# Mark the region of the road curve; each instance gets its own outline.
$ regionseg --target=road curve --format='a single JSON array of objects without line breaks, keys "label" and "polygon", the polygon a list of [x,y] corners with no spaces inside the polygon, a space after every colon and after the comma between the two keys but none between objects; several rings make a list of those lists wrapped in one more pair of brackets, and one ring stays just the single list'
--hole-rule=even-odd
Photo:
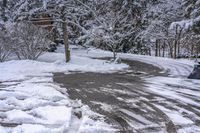
[{"label": "road curve", "polygon": [[[70,98],[73,99],[81,99],[83,103],[89,106],[92,110],[104,115],[108,123],[112,123],[115,128],[119,129],[119,132],[125,132],[129,133],[135,132],[148,133],[161,132],[176,133],[179,129],[184,128],[191,125],[187,124],[176,124],[169,116],[161,107],[166,107],[164,108],[175,110],[174,105],[181,109],[192,113],[198,116],[200,112],[198,111],[199,105],[194,108],[189,105],[187,105],[183,102],[160,94],[147,89],[149,83],[144,79],[151,77],[167,77],[168,75],[162,72],[162,70],[155,66],[137,61],[124,60],[122,61],[130,65],[130,68],[127,70],[115,73],[110,74],[102,73],[84,73],[72,72],[71,74],[55,73],[54,76],[54,82],[61,84],[62,86],[66,88]],[[198,126],[200,121],[199,117],[189,117],[192,125]]]}]

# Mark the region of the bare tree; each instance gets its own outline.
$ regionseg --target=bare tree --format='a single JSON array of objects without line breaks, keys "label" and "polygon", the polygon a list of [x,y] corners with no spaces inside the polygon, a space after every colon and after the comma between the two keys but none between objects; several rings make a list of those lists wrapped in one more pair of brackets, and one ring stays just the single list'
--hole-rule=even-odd
[{"label": "bare tree", "polygon": [[181,40],[182,48],[184,48],[186,52],[186,53],[190,54],[187,56],[192,57],[198,57],[198,55],[200,52],[200,35],[197,35],[193,32],[187,32],[187,34],[185,34],[185,35]]},{"label": "bare tree", "polygon": [[[91,45],[109,50],[113,52],[113,57],[115,61],[117,54],[117,52],[121,51],[121,50],[123,46],[123,42],[122,44],[123,39],[128,35],[124,33],[123,33],[121,29],[123,28],[120,22],[118,15],[111,13],[107,13],[102,19],[101,17],[102,22],[104,22],[105,23],[94,28],[94,30],[92,30],[89,36],[86,36],[89,38],[85,45],[91,44]],[[113,17],[114,16],[116,17]]]},{"label": "bare tree", "polygon": [[13,30],[12,34],[13,40],[14,38],[16,42],[14,43],[12,47],[19,59],[28,59],[35,60],[46,51],[47,51],[48,47],[49,47],[50,41],[47,37],[48,33],[47,31],[40,27],[38,27],[30,23],[28,23],[22,22],[24,23],[20,23],[16,24]]},{"label": "bare tree", "polygon": [[69,40],[70,34],[77,30],[73,30],[76,28],[80,33],[80,35],[84,35],[86,32],[84,25],[86,25],[86,20],[87,22],[89,18],[90,19],[96,18],[96,15],[94,11],[91,7],[91,3],[94,3],[94,1],[76,0],[33,0],[35,1],[27,0],[19,0],[18,5],[17,3],[15,7],[17,10],[16,15],[15,15],[18,20],[28,20],[33,17],[38,15],[39,14],[44,14],[48,15],[52,18],[51,22],[55,22],[54,23],[55,28],[60,29],[57,31],[60,31],[60,35],[63,37],[63,41],[65,46],[65,53],[66,61],[67,63],[70,59]]},{"label": "bare tree", "polygon": [[185,25],[183,25],[175,24],[173,28],[172,26],[170,29],[170,33],[172,34],[173,38],[173,46],[174,50],[172,51],[174,51],[173,56],[176,60],[178,54],[179,56],[180,53],[180,41],[183,35],[184,31]]},{"label": "bare tree", "polygon": [[12,52],[11,46],[12,42],[12,41],[8,34],[4,31],[0,31],[0,62],[2,62],[6,60]]}]

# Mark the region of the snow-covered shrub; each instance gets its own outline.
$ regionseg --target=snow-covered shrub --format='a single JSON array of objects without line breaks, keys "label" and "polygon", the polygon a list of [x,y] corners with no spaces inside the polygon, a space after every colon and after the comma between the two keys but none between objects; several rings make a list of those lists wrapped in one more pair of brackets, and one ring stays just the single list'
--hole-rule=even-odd
[{"label": "snow-covered shrub", "polygon": [[6,60],[8,58],[12,51],[11,47],[12,41],[9,35],[4,31],[0,31],[0,62],[2,62]]},{"label": "snow-covered shrub", "polygon": [[42,28],[32,24],[30,23],[25,22],[21,23],[17,23],[14,27],[12,31],[12,36],[15,41],[15,42],[13,45],[13,49],[15,53],[18,57],[20,59],[28,59],[35,60],[46,51],[47,51],[50,44],[51,43],[49,39],[48,38],[48,31]]}]

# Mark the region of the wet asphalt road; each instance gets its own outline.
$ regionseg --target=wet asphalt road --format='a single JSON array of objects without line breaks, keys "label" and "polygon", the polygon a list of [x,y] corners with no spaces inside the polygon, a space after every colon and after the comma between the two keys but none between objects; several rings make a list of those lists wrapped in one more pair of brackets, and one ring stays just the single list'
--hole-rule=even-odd
[{"label": "wet asphalt road", "polygon": [[[161,99],[170,103],[178,103],[176,105],[194,112],[200,116],[198,113],[191,109],[187,106],[173,99],[156,94],[146,89],[146,83],[144,79],[148,77],[163,76],[167,76],[167,74],[163,74],[160,69],[154,66],[140,62],[136,61],[132,61],[124,60],[123,62],[127,63],[130,67],[129,69],[120,72],[108,74],[109,73],[84,73],[72,72],[71,74],[55,73],[54,76],[54,82],[55,82],[66,88],[70,98],[75,100],[76,99],[80,99],[85,104],[89,106],[92,110],[101,114],[105,116],[107,122],[112,124],[115,128],[119,129],[119,132],[130,133],[134,132],[141,133],[148,133],[161,132],[176,133],[178,128],[180,128],[180,125],[175,125],[172,121],[167,115],[154,105],[156,103],[163,104],[159,102]],[[197,126],[199,121],[197,119]]]}]

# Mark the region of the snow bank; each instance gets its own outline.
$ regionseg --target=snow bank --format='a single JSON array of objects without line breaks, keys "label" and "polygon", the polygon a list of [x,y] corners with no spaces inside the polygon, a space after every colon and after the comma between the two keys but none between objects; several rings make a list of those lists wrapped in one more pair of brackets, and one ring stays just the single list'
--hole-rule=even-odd
[{"label": "snow bank", "polygon": [[106,63],[106,61],[88,58],[89,57],[84,57],[76,56],[74,55],[69,63],[65,63],[64,58],[63,60],[64,54],[60,53],[48,53],[44,55],[39,59],[41,61],[23,60],[15,60],[2,63],[0,63],[0,71],[1,69],[0,77],[0,81],[18,80],[22,80],[26,78],[28,76],[51,76],[53,72],[64,72],[66,73],[70,71],[74,71],[93,72],[103,72],[101,73],[108,72],[113,72],[121,70],[128,68],[128,65],[124,64]]},{"label": "snow bank", "polygon": [[[123,53],[119,53],[118,56],[119,57],[123,59],[134,60],[142,62],[153,65],[157,67],[158,67],[163,70],[163,73],[166,72],[171,75],[176,76],[180,76],[180,77],[184,76],[185,77],[189,76],[189,75],[192,71],[195,63],[194,62],[194,61],[186,59],[174,59],[159,57],[150,56],[140,55],[131,54]],[[73,52],[77,55],[79,55],[87,57],[94,57],[99,58],[108,57],[112,57],[112,53],[108,51],[104,51],[99,49],[97,49],[92,48],[87,51],[86,50],[82,50],[82,51],[78,53],[77,52]]]}]

